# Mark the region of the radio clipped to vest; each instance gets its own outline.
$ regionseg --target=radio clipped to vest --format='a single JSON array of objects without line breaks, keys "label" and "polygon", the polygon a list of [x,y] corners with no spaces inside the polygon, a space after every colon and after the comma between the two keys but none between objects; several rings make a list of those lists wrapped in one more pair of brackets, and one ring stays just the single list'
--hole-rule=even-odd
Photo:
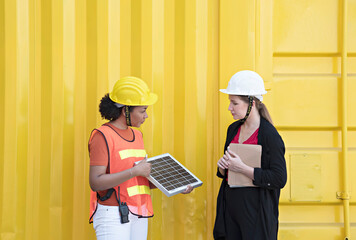
[{"label": "radio clipped to vest", "polygon": [[122,224],[130,222],[129,221],[128,217],[129,213],[129,209],[126,203],[127,202],[121,202],[120,199],[120,187],[118,187],[118,191],[119,191],[118,193],[119,199],[117,199],[119,206],[120,220]]},{"label": "radio clipped to vest", "polygon": [[124,203],[120,203],[119,210],[120,215],[120,219],[122,224],[130,222],[129,221],[128,217],[129,211],[128,207],[126,203],[127,202],[122,202]]},{"label": "radio clipped to vest", "polygon": [[[129,209],[126,203],[127,202],[121,202],[120,199],[120,186],[118,189],[119,192],[118,193],[119,198],[118,199],[116,194],[116,196],[117,202],[118,200],[119,208],[120,220],[122,224],[130,222],[129,221],[128,217],[129,213]],[[104,201],[110,198],[113,192],[115,192],[115,191],[112,187],[110,190],[109,188],[105,196],[101,197],[97,193],[98,198],[102,201]]]}]

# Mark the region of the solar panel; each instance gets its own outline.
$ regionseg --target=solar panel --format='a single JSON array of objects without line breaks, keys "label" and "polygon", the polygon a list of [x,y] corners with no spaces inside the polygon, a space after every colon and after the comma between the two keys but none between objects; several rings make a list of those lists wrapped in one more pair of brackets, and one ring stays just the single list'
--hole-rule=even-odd
[{"label": "solar panel", "polygon": [[147,162],[150,162],[152,165],[151,173],[148,179],[159,189],[167,196],[169,197],[179,193],[183,192],[189,184],[194,188],[201,186],[202,182],[193,174],[173,157],[168,153],[164,154],[160,155],[147,159]]}]

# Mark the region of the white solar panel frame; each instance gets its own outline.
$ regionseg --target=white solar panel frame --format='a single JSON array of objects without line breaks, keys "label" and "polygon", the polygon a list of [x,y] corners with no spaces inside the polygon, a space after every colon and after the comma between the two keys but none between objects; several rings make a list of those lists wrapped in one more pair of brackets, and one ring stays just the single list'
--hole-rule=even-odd
[{"label": "white solar panel frame", "polygon": [[[150,176],[146,178],[159,189],[168,197],[184,192],[186,188],[189,185],[178,187],[172,190],[167,190],[160,182],[150,175]],[[147,162],[151,162],[157,160],[157,159],[161,159],[164,157],[170,157],[176,163],[186,171],[190,175],[197,180],[196,182],[188,184],[195,188],[200,186],[204,183],[199,179],[185,167],[178,161],[172,156],[168,153],[166,153],[164,154],[158,155],[147,159]]]}]

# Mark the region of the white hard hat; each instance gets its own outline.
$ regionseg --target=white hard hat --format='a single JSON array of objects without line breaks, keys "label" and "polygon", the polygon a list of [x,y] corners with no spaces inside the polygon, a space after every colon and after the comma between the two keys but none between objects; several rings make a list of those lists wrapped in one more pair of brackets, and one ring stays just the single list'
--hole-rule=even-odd
[{"label": "white hard hat", "polygon": [[258,98],[261,102],[263,99],[262,95],[267,93],[267,92],[264,87],[264,82],[261,76],[255,72],[253,71],[248,70],[244,70],[238,72],[232,76],[230,80],[226,89],[220,89],[221,92],[231,95],[252,96]]}]

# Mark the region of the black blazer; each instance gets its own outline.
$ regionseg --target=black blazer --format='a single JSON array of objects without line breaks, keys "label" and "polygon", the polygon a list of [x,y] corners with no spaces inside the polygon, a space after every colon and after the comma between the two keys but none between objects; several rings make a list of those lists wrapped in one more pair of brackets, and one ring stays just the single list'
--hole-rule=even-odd
[{"label": "black blazer", "polygon": [[[280,192],[280,189],[285,186],[287,179],[286,165],[284,156],[285,152],[284,142],[277,131],[274,126],[265,119],[261,117],[258,135],[258,144],[262,146],[261,168],[254,168],[254,185],[259,186],[260,194],[261,209],[259,218],[257,222],[255,239],[261,240],[264,239],[268,240],[277,239],[278,227],[278,217],[279,213],[278,208]],[[221,175],[218,169],[217,176],[223,179],[219,192],[217,200],[217,209],[214,229],[213,231],[214,239],[225,239],[225,228],[224,213],[225,205],[224,192],[226,184],[227,184],[225,176]],[[238,130],[241,125],[241,121],[236,121],[229,126],[226,139],[224,150],[225,151],[237,133]]]}]

